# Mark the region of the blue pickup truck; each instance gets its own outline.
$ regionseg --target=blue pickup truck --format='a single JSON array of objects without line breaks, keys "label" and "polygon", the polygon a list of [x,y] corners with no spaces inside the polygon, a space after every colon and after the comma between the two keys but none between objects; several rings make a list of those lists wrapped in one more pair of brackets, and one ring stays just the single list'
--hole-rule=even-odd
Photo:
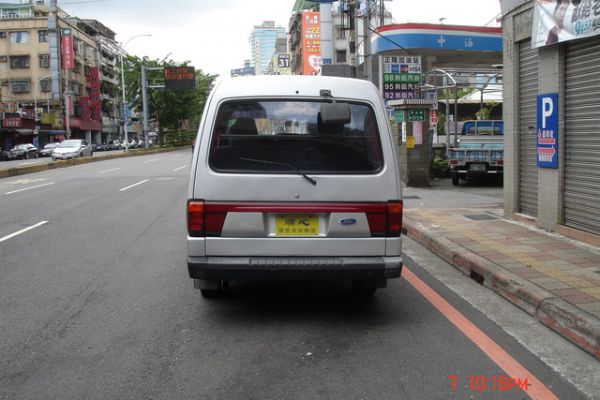
[{"label": "blue pickup truck", "polygon": [[494,177],[498,182],[502,182],[503,176],[503,159],[504,151],[503,128],[503,121],[489,120],[478,120],[476,121],[465,121],[463,125],[461,134],[457,140],[457,145],[449,149],[449,161],[451,178],[454,185],[458,185],[461,179],[478,176],[485,176]]}]

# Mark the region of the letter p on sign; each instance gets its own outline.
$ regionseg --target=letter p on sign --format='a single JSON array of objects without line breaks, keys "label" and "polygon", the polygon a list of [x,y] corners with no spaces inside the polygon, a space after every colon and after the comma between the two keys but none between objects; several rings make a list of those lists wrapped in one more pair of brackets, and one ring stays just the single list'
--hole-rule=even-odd
[{"label": "letter p on sign", "polygon": [[543,97],[542,100],[542,129],[546,129],[547,127],[547,119],[553,115],[554,111],[554,102],[552,97]]}]

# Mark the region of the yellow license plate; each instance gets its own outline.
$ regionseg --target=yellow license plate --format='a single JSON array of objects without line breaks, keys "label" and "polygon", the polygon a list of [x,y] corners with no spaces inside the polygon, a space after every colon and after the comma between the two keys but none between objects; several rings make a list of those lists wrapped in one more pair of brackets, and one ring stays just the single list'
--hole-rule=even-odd
[{"label": "yellow license plate", "polygon": [[275,224],[275,232],[276,236],[315,236],[319,234],[319,219],[317,214],[277,214]]}]

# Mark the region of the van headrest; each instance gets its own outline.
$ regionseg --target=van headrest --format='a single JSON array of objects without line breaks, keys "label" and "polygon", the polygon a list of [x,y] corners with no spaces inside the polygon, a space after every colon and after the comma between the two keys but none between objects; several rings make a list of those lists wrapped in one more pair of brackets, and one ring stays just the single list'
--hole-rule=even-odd
[{"label": "van headrest", "polygon": [[257,129],[255,120],[251,118],[245,117],[239,117],[236,121],[229,129],[229,135],[258,135],[258,131]]}]

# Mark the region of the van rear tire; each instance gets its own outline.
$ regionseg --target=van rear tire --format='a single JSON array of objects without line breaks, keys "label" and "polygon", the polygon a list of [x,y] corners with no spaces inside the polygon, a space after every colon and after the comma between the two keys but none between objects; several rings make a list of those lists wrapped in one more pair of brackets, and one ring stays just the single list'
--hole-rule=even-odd
[{"label": "van rear tire", "polygon": [[206,280],[194,279],[194,284],[195,288],[199,289],[203,298],[216,298],[222,295],[223,290],[223,286],[221,280]]},{"label": "van rear tire", "polygon": [[460,182],[458,174],[452,174],[452,184],[455,186],[459,185],[459,181]]}]

